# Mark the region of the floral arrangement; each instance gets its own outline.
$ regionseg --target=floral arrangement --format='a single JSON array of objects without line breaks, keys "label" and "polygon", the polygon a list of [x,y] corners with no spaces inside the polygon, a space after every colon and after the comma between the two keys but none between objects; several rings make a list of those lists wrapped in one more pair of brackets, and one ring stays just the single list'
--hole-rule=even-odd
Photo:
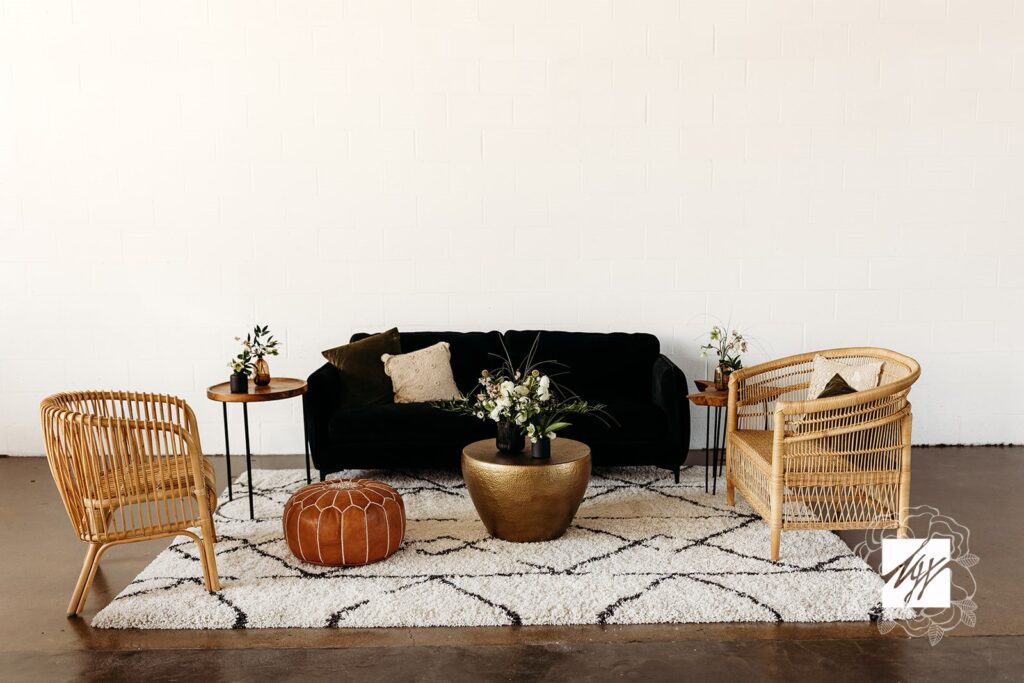
[{"label": "floral arrangement", "polygon": [[730,329],[716,325],[711,328],[709,334],[710,342],[700,347],[702,358],[711,355],[717,356],[719,367],[731,372],[742,368],[742,361],[739,355],[748,351],[748,341],[738,329]]},{"label": "floral arrangement", "polygon": [[236,373],[251,375],[255,364],[266,356],[277,356],[280,351],[280,342],[274,338],[267,325],[261,326],[257,325],[245,338],[235,337],[235,341],[240,341],[243,351],[229,361],[228,366]]},{"label": "floral arrangement", "polygon": [[524,375],[519,371],[514,371],[510,374],[499,371],[495,374],[485,370],[481,374],[479,390],[472,399],[463,399],[462,405],[457,401],[448,406],[456,412],[468,413],[484,420],[489,419],[495,422],[508,422],[518,426],[533,443],[543,438],[554,439],[559,431],[572,425],[564,419],[571,414],[597,413],[604,410],[604,405],[591,404],[575,396],[566,397],[556,396],[557,388],[553,384],[549,375],[543,374],[536,368],[532,368]]},{"label": "floral arrangement", "polygon": [[571,414],[595,414],[599,417],[604,414],[604,405],[590,403],[558,386],[549,374],[541,372],[540,367],[553,361],[534,363],[534,358],[539,340],[539,334],[522,366],[518,368],[511,362],[506,348],[502,366],[494,371],[482,370],[477,388],[463,399],[434,403],[437,407],[452,412],[469,415],[485,420],[514,425],[534,443],[544,439],[555,439],[558,432],[572,425],[564,419]]}]

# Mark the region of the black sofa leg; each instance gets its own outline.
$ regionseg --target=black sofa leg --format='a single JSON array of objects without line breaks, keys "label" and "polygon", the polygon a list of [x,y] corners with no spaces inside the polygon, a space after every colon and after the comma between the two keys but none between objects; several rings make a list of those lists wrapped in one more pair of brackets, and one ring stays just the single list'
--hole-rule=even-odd
[{"label": "black sofa leg", "polygon": [[327,474],[326,472],[322,470],[318,470],[320,483],[321,482],[325,481]]},{"label": "black sofa leg", "polygon": [[674,469],[674,479],[676,484],[680,483],[680,466],[677,465]]}]

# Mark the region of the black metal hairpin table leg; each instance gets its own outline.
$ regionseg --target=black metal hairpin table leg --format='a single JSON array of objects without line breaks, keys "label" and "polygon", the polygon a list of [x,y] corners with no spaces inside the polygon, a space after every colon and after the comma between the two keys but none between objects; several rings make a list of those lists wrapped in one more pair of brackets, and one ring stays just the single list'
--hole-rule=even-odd
[{"label": "black metal hairpin table leg", "polygon": [[705,492],[708,492],[709,486],[709,480],[708,471],[710,451],[710,424],[711,408],[707,408],[706,413],[705,453]]},{"label": "black metal hairpin table leg", "polygon": [[229,432],[227,410],[227,403],[222,401],[225,444],[225,452],[226,470],[228,490],[229,501],[233,500],[233,485],[231,469],[230,449],[229,440]]},{"label": "black metal hairpin table leg", "polygon": [[728,413],[728,408],[723,409],[721,432],[721,444],[720,467],[720,473],[723,478],[726,476],[726,459],[727,449],[726,444],[728,433],[727,429]]},{"label": "black metal hairpin table leg", "polygon": [[718,476],[721,477],[724,473],[725,451],[725,440],[726,436],[725,429],[725,417],[722,413],[723,411],[720,407],[717,412],[716,421],[716,429],[719,435],[719,444],[717,466]]},{"label": "black metal hairpin table leg", "polygon": [[718,464],[719,434],[720,416],[720,408],[715,408],[714,435],[712,457],[712,493],[714,496],[717,492]]},{"label": "black metal hairpin table leg", "polygon": [[245,440],[247,477],[248,481],[248,493],[250,516],[250,520],[254,519],[253,487],[252,480],[251,455],[248,419],[247,407],[247,403],[243,402],[243,413]]}]

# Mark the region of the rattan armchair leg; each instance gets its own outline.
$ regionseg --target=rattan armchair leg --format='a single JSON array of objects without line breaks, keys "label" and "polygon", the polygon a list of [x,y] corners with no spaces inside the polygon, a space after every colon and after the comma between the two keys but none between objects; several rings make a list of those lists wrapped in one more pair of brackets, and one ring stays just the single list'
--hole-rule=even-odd
[{"label": "rattan armchair leg", "polygon": [[67,609],[67,616],[70,618],[77,616],[84,605],[84,598],[88,591],[88,585],[91,581],[95,573],[94,569],[97,563],[98,552],[101,546],[99,543],[90,543],[85,557],[83,563],[82,569]]},{"label": "rattan armchair leg", "polygon": [[87,599],[90,590],[100,566],[101,559],[106,550],[117,542],[98,544],[100,543],[91,544],[95,549],[91,568],[86,578],[78,604],[74,609],[74,616],[80,614],[84,609]]},{"label": "rattan armchair leg", "polygon": [[208,551],[203,539],[192,537],[198,549],[199,559],[203,576],[204,587],[207,592],[213,592],[213,580],[211,576],[208,560]]},{"label": "rattan armchair leg", "polygon": [[[212,528],[212,523],[204,524],[202,543],[201,541],[200,545],[203,549],[203,562],[204,580],[208,592],[216,592],[220,590],[219,576],[216,563],[214,539]],[[209,529],[205,528],[209,525]]]},{"label": "rattan armchair leg", "polygon": [[195,496],[200,512],[200,525],[202,533],[202,538],[193,537],[200,548],[200,558],[203,570],[205,587],[208,592],[215,592],[220,590],[219,576],[217,571],[215,553],[216,533],[212,517],[213,512],[216,508],[216,500],[211,493],[210,500],[204,497],[204,491],[196,490]]}]

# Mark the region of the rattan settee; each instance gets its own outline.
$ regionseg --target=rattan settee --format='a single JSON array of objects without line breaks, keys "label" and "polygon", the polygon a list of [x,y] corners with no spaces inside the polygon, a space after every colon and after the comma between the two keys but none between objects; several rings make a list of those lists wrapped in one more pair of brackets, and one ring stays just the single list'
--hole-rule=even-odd
[{"label": "rattan settee", "polygon": [[[911,469],[911,407],[907,395],[920,374],[920,364],[905,355],[879,348],[842,348],[801,354],[738,370],[730,376],[727,421],[727,501],[733,505],[736,488],[770,526],[772,562],[779,560],[781,531],[797,529],[828,529],[893,528],[903,538],[908,513]],[[884,360],[878,387],[831,398],[807,400],[807,390],[815,354],[848,364]]]}]

